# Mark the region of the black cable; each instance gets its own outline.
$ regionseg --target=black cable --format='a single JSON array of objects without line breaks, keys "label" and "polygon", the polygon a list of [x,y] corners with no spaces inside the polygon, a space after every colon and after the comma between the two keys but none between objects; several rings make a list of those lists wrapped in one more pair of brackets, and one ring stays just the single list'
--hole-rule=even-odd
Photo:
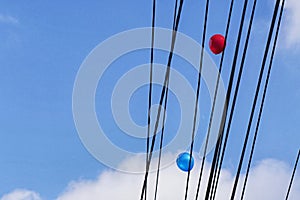
[{"label": "black cable", "polygon": [[[147,153],[146,158],[146,167],[147,165],[149,153],[150,134],[151,116],[152,95],[152,91],[153,83],[152,84],[153,77],[153,69],[154,55],[154,51],[155,27],[156,9],[156,0],[153,0],[152,17],[152,29],[151,44],[150,63],[150,68],[149,79],[150,85],[149,85],[148,104],[148,118],[147,137],[147,145],[146,149]],[[146,181],[145,192],[145,200],[147,199],[147,183]]]},{"label": "black cable", "polygon": [[222,143],[223,137],[220,137],[220,141],[221,139],[219,146],[215,148],[218,148],[217,156],[216,161],[217,159],[215,166],[216,170],[214,170],[214,172],[212,184],[211,188],[213,189],[211,189],[210,200],[212,200],[214,197],[213,198],[214,190],[216,182],[217,171],[217,167],[219,164],[220,158],[219,160],[220,156],[220,152]]},{"label": "black cable", "polygon": [[294,178],[297,167],[297,166],[299,159],[300,155],[300,151],[299,149],[296,161],[294,167],[291,179],[289,185],[287,193],[285,200],[288,200],[291,188]]},{"label": "black cable", "polygon": [[[207,187],[205,198],[205,200],[208,200],[210,193],[211,186],[212,182],[212,179],[214,175],[216,165],[216,161],[218,156],[217,156],[220,146],[222,139],[222,137],[219,137],[217,141],[216,147],[213,158],[210,174]],[[223,118],[222,123],[225,123],[225,118]]]},{"label": "black cable", "polygon": [[173,25],[172,27],[174,30],[175,26],[176,18],[177,14],[178,0],[175,1],[175,6],[173,20]]},{"label": "black cable", "polygon": [[226,131],[225,138],[222,150],[222,152],[220,160],[220,164],[217,170],[217,174],[215,186],[212,199],[215,199],[218,183],[220,175],[221,168],[223,163],[225,152],[230,131],[232,121],[236,103],[237,97],[239,90],[240,83],[244,67],[246,57],[252,28],[257,2],[257,0],[254,0],[252,8],[251,15],[248,27],[246,39],[242,57],[241,61],[241,65],[239,70],[238,77],[236,85],[233,99],[231,107],[231,111],[230,111],[228,123]]},{"label": "black cable", "polygon": [[[240,23],[237,41],[234,55],[232,67],[227,91],[226,96],[226,101],[223,110],[222,117],[222,121],[220,125],[220,129],[219,130],[221,134],[218,135],[223,135],[224,127],[225,125],[228,108],[228,106],[230,99],[234,76],[236,67],[239,50],[244,22],[248,3],[248,0],[245,0],[244,2],[241,20]],[[213,176],[215,168],[216,159],[217,159],[218,150],[216,147],[215,151],[209,177],[208,182],[205,198],[205,200],[208,200],[212,183]],[[218,146],[221,139],[219,138],[217,144],[218,142],[217,146]]]},{"label": "black cable", "polygon": [[[209,132],[210,130],[210,129],[214,113],[215,106],[217,94],[218,89],[219,85],[219,81],[222,70],[223,63],[225,52],[225,48],[224,51],[222,53],[221,59],[220,61],[219,72],[214,96],[213,105],[210,118],[209,127]],[[225,34],[225,41],[227,41],[230,25],[232,13],[233,10],[234,0],[232,0],[230,6],[227,23]],[[220,149],[222,145],[223,137],[223,132],[220,136],[219,134],[220,139],[220,143],[219,146],[216,147],[218,152],[217,157],[217,162],[215,166],[217,167],[219,163],[220,151]],[[217,183],[215,180],[216,180],[216,174],[217,176],[216,170],[214,170],[213,183],[212,188],[213,188],[214,188]],[[198,193],[200,188],[199,187],[201,179],[199,178],[197,193]],[[213,194],[214,190],[212,189],[212,195]],[[212,199],[213,195],[209,198]]]},{"label": "black cable", "polygon": [[[163,143],[164,134],[165,126],[165,121],[167,108],[168,96],[167,94],[165,98],[164,109],[163,117],[162,128],[160,142],[159,150],[159,154],[157,170],[156,177],[155,191],[154,196],[154,200],[156,200],[157,196],[158,186],[160,171],[161,158]],[[178,4],[178,0],[176,0],[175,5],[173,21],[173,27],[174,29],[176,19],[177,9]],[[169,89],[167,85],[167,87],[166,92],[168,95],[168,91]]]},{"label": "black cable", "polygon": [[[201,80],[201,76],[203,65],[204,48],[206,35],[207,23],[209,8],[209,0],[207,0],[206,3],[205,12],[204,23],[202,39],[201,53],[200,58],[200,63],[198,77],[197,89],[196,93],[196,97],[194,113],[193,124],[192,135],[192,139],[190,149],[190,157],[189,162],[188,173],[186,183],[185,195],[184,199],[187,200],[188,190],[189,186],[190,174],[190,170],[193,150],[194,144],[194,139],[196,130],[196,126],[198,109],[198,105],[200,92]],[[206,147],[207,145],[207,140],[206,142]]]},{"label": "black cable", "polygon": [[[160,145],[159,149],[160,147],[159,155],[157,171],[156,179],[155,192],[154,196],[154,200],[156,200],[157,197],[158,185],[160,170],[161,158],[163,142],[165,126],[165,120],[167,107],[168,95],[166,95],[165,99],[164,108],[163,119],[161,135]],[[166,91],[168,94],[168,88],[167,86],[167,91]]]},{"label": "black cable", "polygon": [[166,94],[166,89],[168,85],[169,82],[170,68],[173,55],[173,52],[175,44],[177,33],[179,23],[184,0],[180,0],[180,2],[178,10],[178,14],[176,18],[176,21],[175,26],[173,26],[172,38],[171,47],[168,60],[167,69],[165,74],[165,78],[163,88],[161,92],[161,94],[157,116],[152,139],[149,157],[148,156],[148,161],[146,165],[146,169],[143,186],[142,189],[141,196],[140,200],[143,200],[144,195],[146,186],[147,178],[148,180],[149,169],[151,161],[155,143],[156,133],[158,128],[159,120],[160,120],[161,108],[164,98]]},{"label": "black cable", "polygon": [[215,174],[213,178],[212,192],[212,196],[211,196],[210,200],[214,200],[215,198],[217,188],[219,179],[220,172],[219,174],[218,166],[222,165],[221,164],[221,160],[220,157],[221,153],[221,149],[224,137],[223,139],[223,135],[225,134],[222,134],[221,139],[220,145],[217,156],[217,162],[215,172]]},{"label": "black cable", "polygon": [[[208,134],[207,132],[207,137],[210,135],[211,125],[214,113],[216,101],[217,93],[219,86],[220,75],[222,71],[224,57],[225,53],[225,48],[224,50],[222,53],[222,54],[219,67],[219,71],[217,79],[217,84],[216,82],[215,90],[212,107],[209,123]],[[231,20],[232,12],[233,8],[234,0],[232,0],[230,6],[228,17],[227,24],[225,32],[225,43],[227,40],[228,34]],[[204,153],[199,176],[197,188],[196,195],[195,199],[197,200],[199,194],[202,177],[204,165],[205,157],[205,153]]]},{"label": "black cable", "polygon": [[272,37],[274,29],[274,26],[278,12],[280,0],[277,0],[276,3],[272,19],[271,26],[269,32],[268,38],[266,46],[262,63],[262,66],[260,71],[259,78],[257,86],[253,103],[252,107],[249,121],[243,147],[239,163],[237,173],[235,179],[231,196],[230,200],[234,200],[235,195],[239,178],[246,149],[250,131],[256,105],[260,88],[261,83],[266,62],[270,44]]},{"label": "black cable", "polygon": [[248,178],[251,164],[253,156],[255,146],[257,138],[259,128],[261,120],[262,113],[264,105],[266,95],[269,81],[270,76],[273,62],[274,55],[275,53],[278,36],[280,28],[281,21],[282,17],[285,0],[282,0],[282,3],[279,17],[277,27],[274,41],[273,46],[272,52],[271,56],[268,70],[263,93],[262,100],[260,107],[258,118],[255,130],[255,132],[252,144],[249,160],[248,162],[246,174],[244,182],[241,196],[241,200],[243,200],[247,183]]}]

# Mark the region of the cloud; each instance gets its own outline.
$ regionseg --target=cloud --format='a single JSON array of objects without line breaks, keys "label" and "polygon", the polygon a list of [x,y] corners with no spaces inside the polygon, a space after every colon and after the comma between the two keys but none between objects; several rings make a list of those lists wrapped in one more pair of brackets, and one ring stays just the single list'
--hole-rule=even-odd
[{"label": "cloud", "polygon": [[[97,180],[83,180],[76,182],[72,182],[68,187],[56,200],[78,200],[119,199],[126,200],[139,199],[143,177],[142,175],[123,174],[123,173],[112,171],[107,171],[99,176]],[[264,160],[256,165],[251,171],[245,198],[245,200],[279,200],[284,199],[291,174],[291,170],[282,162],[274,160]],[[160,200],[171,199],[175,200],[183,199],[186,180],[186,173],[182,172],[174,165],[161,171],[161,176],[159,184],[158,199]],[[227,170],[223,169],[220,181],[220,185],[217,196],[217,200],[229,199],[232,186],[234,180],[232,174]],[[201,168],[196,165],[191,175],[190,198],[188,199],[193,199],[195,193],[199,171],[195,170]],[[290,200],[295,200],[300,198],[300,181],[297,177],[290,198]],[[155,174],[150,175],[149,189],[149,199],[153,199],[154,183]],[[203,183],[207,183],[207,181],[210,165],[207,163],[204,172]],[[131,158],[131,164],[137,166],[141,164],[145,160],[135,160],[134,163]],[[206,185],[202,185],[199,199],[202,199],[205,191]],[[240,182],[245,178],[242,175]],[[240,194],[240,187],[238,190],[238,194]],[[200,160],[196,160],[199,165]]]},{"label": "cloud", "polygon": [[285,9],[286,7],[285,17],[284,36],[286,43],[287,46],[290,47],[295,47],[295,45],[299,46],[300,44],[300,1],[298,0],[286,0],[286,2]]},{"label": "cloud", "polygon": [[41,199],[40,195],[32,191],[27,190],[23,190],[19,189],[20,190],[16,190],[8,194],[3,196],[1,199],[2,200],[41,200]]},{"label": "cloud", "polygon": [[19,22],[20,21],[16,18],[9,15],[0,14],[0,23],[13,24],[18,24]]},{"label": "cloud", "polygon": [[[143,175],[139,174],[129,174],[113,171],[105,171],[96,180],[80,180],[71,182],[67,188],[58,196],[56,200],[109,200],[113,199],[120,200],[128,200],[139,199],[143,179]],[[292,170],[284,162],[268,159],[258,163],[252,168],[249,179],[245,196],[245,200],[284,200]],[[175,164],[161,171],[158,194],[158,200],[167,200],[165,199],[179,200],[183,199],[187,174],[179,170]],[[229,199],[231,192],[234,177],[229,170],[223,169],[221,174],[220,183],[216,199],[219,200]],[[191,174],[190,191],[188,200],[194,198],[201,160],[196,159],[196,164]],[[289,200],[300,200],[300,177],[297,175],[295,179]],[[203,199],[210,167],[210,163],[206,163],[199,199]],[[149,178],[148,199],[153,199],[155,174],[151,173]],[[127,166],[143,166],[145,159],[138,157],[135,159],[131,158]],[[7,198],[3,197],[1,200],[40,200],[36,193],[29,193],[27,194],[37,195],[30,198]],[[241,188],[239,185],[237,192],[236,198],[240,198]],[[243,174],[240,179],[240,184],[244,178]]]}]

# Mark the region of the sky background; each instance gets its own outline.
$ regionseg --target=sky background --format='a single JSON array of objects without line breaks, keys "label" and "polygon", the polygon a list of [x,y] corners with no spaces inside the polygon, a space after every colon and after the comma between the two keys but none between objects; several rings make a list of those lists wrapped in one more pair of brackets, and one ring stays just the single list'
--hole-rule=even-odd
[{"label": "sky background", "polygon": [[[72,116],[72,94],[74,81],[81,64],[90,51],[103,41],[114,34],[134,28],[151,26],[151,1],[127,1],[113,0],[91,1],[53,1],[49,2],[35,1],[13,1],[0,0],[0,153],[0,197],[17,189],[34,190],[44,199],[55,199],[65,190],[70,182],[81,180],[95,180],[108,169],[89,154],[79,139]],[[287,4],[269,87],[254,159],[254,165],[265,159],[275,159],[284,163],[287,174],[292,167],[299,147],[300,114],[298,103],[300,99],[299,63],[300,43],[299,0],[288,0]],[[243,78],[230,139],[225,159],[224,168],[230,173],[235,173],[236,164],[238,160],[251,106],[258,73],[274,4],[272,0],[264,1],[260,0],[256,15]],[[109,88],[113,86],[115,80],[109,77],[119,77],[132,67],[149,62],[149,51],[140,51],[124,56],[114,63],[105,75],[96,95],[97,115],[109,115]],[[205,2],[201,1],[185,1],[179,31],[201,43],[204,6]],[[217,33],[224,33],[226,18],[230,0],[223,1],[211,1],[207,37]],[[115,143],[128,150],[138,152],[144,150],[145,140],[135,140],[122,134],[109,118],[103,120],[109,131],[107,136]],[[233,15],[233,24],[227,44],[223,77],[226,87],[227,85],[237,33],[237,29],[243,1],[237,1]],[[146,125],[147,87],[143,87],[133,96],[130,106],[132,117],[138,124]],[[162,0],[157,3],[157,26],[171,29],[174,1]],[[184,74],[194,89],[196,86],[196,76],[185,62],[176,57],[174,61],[174,68]],[[178,122],[177,102],[173,94],[170,99],[169,107],[174,109],[174,118],[169,118],[167,131],[171,132],[167,139],[171,140],[173,130]],[[203,85],[203,101],[201,105],[201,117],[203,124],[208,121],[210,103],[207,99],[207,91]],[[155,62],[166,64],[167,56],[165,52],[156,52]],[[205,48],[215,62],[219,62],[220,57],[210,53],[206,42]],[[200,126],[199,133],[205,132],[207,126]],[[158,97],[158,85],[154,97]],[[103,85],[107,90],[101,94]],[[249,21],[249,12],[246,17]],[[186,68],[181,67],[186,64]]]}]

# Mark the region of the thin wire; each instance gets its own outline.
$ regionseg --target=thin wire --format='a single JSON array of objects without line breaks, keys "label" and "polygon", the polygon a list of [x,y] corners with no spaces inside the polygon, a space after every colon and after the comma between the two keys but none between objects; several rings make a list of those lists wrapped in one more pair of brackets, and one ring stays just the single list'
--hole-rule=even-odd
[{"label": "thin wire", "polygon": [[[214,190],[216,182],[217,170],[214,170],[213,181],[212,180],[212,185],[211,189],[212,188],[210,196],[210,200],[214,199],[213,198]],[[217,146],[218,150],[216,161],[217,159],[217,161],[215,165],[215,169],[219,164],[219,162],[220,154],[221,146],[223,138],[224,137],[220,137],[221,142],[220,143],[218,147]]]},{"label": "thin wire", "polygon": [[[149,155],[149,151],[150,135],[151,116],[152,95],[152,90],[153,84],[152,79],[153,81],[153,71],[154,53],[154,47],[155,31],[155,27],[156,9],[156,0],[153,0],[152,17],[152,29],[151,44],[150,63],[150,70],[149,79],[150,85],[149,85],[148,104],[148,118],[147,137],[147,149],[146,162],[146,167]],[[147,183],[146,181],[145,192],[145,200],[147,199]]]},{"label": "thin wire", "polygon": [[270,76],[273,62],[274,55],[275,53],[278,36],[280,28],[281,21],[282,17],[285,0],[282,1],[282,2],[279,19],[278,20],[277,28],[274,41],[273,46],[272,52],[269,65],[268,71],[265,83],[264,91],[263,92],[262,101],[260,107],[257,124],[256,125],[255,132],[251,149],[249,161],[247,166],[247,170],[243,186],[243,188],[241,196],[241,200],[243,200],[247,183],[249,173],[252,160],[255,146],[257,138],[259,128],[261,120],[262,113],[264,105],[266,95],[269,81]]},{"label": "thin wire", "polygon": [[218,183],[220,175],[220,173],[224,157],[228,139],[229,135],[234,112],[236,103],[237,97],[239,90],[240,83],[243,72],[244,66],[248,48],[252,27],[253,22],[256,8],[257,2],[257,0],[254,0],[249,23],[247,33],[245,44],[241,61],[241,65],[239,70],[237,82],[235,89],[234,95],[232,103],[227,127],[226,131],[225,138],[222,150],[222,156],[221,154],[220,164],[217,170],[217,175],[216,182],[213,194],[213,199],[215,199]]},{"label": "thin wire", "polygon": [[173,55],[173,52],[175,44],[177,33],[179,23],[184,0],[180,0],[180,3],[178,11],[178,16],[177,14],[175,26],[173,26],[172,38],[171,47],[168,60],[167,69],[165,74],[165,78],[163,88],[161,92],[161,94],[158,111],[155,124],[153,136],[151,144],[150,152],[146,166],[146,170],[145,174],[144,181],[141,194],[140,200],[143,200],[144,195],[146,186],[147,178],[148,180],[149,169],[151,161],[155,143],[156,134],[155,134],[157,131],[160,118],[161,111],[161,107],[164,99],[164,97],[166,94],[166,89],[168,85],[169,82],[170,68]]},{"label": "thin wire", "polygon": [[[225,50],[224,50],[221,57],[219,71],[215,92],[214,96],[213,105],[211,113],[210,119],[209,132],[214,113],[215,106],[217,93],[219,85],[219,81],[222,69],[225,52]],[[232,0],[230,6],[227,23],[225,34],[225,41],[227,41],[230,25],[232,13],[233,10],[234,0]],[[222,134],[218,137],[220,137],[220,144],[216,147],[218,148],[217,151],[218,151],[217,160],[216,166],[218,166],[220,154],[220,149],[222,145],[223,137],[223,131]],[[216,182],[216,174],[217,174],[214,169],[213,184],[212,188],[214,188],[217,183]],[[199,178],[198,186],[200,183],[201,179]],[[197,193],[199,193],[199,189],[201,188],[197,188]],[[211,197],[210,199],[212,199]],[[213,190],[212,191],[213,193]]]},{"label": "thin wire", "polygon": [[175,26],[176,18],[177,14],[178,0],[175,1],[175,6],[173,20],[173,27],[172,27],[174,30]]},{"label": "thin wire", "polygon": [[[216,83],[214,96],[212,109],[211,112],[209,123],[209,126],[207,136],[209,136],[210,135],[211,125],[214,113],[216,101],[217,93],[219,86],[220,75],[222,71],[224,57],[225,53],[225,48],[224,50],[222,53],[222,54],[219,67],[219,71],[217,79],[217,83]],[[230,6],[227,23],[225,34],[225,43],[227,40],[228,34],[231,20],[232,12],[233,8],[234,0],[232,0]],[[198,182],[197,188],[196,195],[195,199],[197,200],[199,195],[200,188],[202,177],[204,165],[205,156],[205,152],[204,154],[203,159],[201,166]]]},{"label": "thin wire", "polygon": [[299,159],[300,155],[300,151],[299,149],[296,161],[294,167],[291,179],[289,185],[287,193],[285,200],[288,200],[291,188],[294,178],[297,167],[297,166]]},{"label": "thin wire", "polygon": [[[198,109],[199,96],[200,92],[201,80],[201,76],[203,65],[204,48],[206,35],[207,23],[209,8],[209,0],[207,0],[206,3],[205,13],[204,22],[203,32],[202,39],[202,45],[200,59],[200,64],[199,68],[197,88],[195,105],[193,122],[192,137],[191,145],[190,150],[190,154],[189,165],[188,169],[190,169],[191,165],[192,155],[194,144],[194,140],[196,129],[196,125]],[[188,170],[188,173],[186,183],[185,195],[184,199],[187,200],[188,190],[189,187],[190,173],[191,170]],[[207,145],[207,139],[206,141],[206,147]],[[204,155],[206,153],[205,151]]]},{"label": "thin wire", "polygon": [[[245,0],[243,7],[242,15],[241,19],[240,24],[237,41],[234,55],[232,67],[229,82],[226,97],[226,101],[223,109],[222,118],[222,123],[221,121],[219,132],[220,130],[221,136],[223,133],[228,109],[228,105],[230,100],[231,92],[232,89],[234,76],[236,67],[239,50],[244,22],[248,3],[248,0]],[[214,173],[216,160],[218,152],[217,148],[216,147],[215,151],[211,168],[205,197],[205,200],[207,200],[209,199],[210,191],[212,183],[213,175]],[[219,137],[217,146],[221,140]]]},{"label": "thin wire", "polygon": [[[208,200],[210,193],[211,186],[212,182],[212,178],[213,178],[216,165],[216,161],[218,156],[217,156],[220,146],[222,139],[222,137],[219,137],[217,141],[216,147],[213,158],[210,174],[208,183],[206,192],[205,199]],[[225,118],[222,119],[222,124],[225,123]]]},{"label": "thin wire", "polygon": [[269,33],[267,42],[266,46],[262,63],[262,66],[260,71],[258,83],[257,85],[254,99],[251,112],[249,121],[243,147],[239,163],[238,168],[233,187],[231,196],[231,200],[235,200],[234,199],[236,192],[237,186],[239,179],[240,174],[246,149],[250,131],[256,105],[260,88],[261,83],[263,76],[263,74],[269,50],[270,44],[272,37],[274,29],[274,26],[278,12],[278,11],[280,0],[277,0],[276,3],[273,15]]},{"label": "thin wire", "polygon": [[[167,94],[165,98],[164,108],[163,119],[161,135],[160,142],[158,164],[157,168],[156,181],[155,187],[154,200],[158,199],[157,198],[158,187],[159,179],[160,172],[161,158],[163,143],[164,134],[165,126],[166,111],[167,109],[168,96]],[[173,27],[174,29],[176,19],[177,9],[178,4],[178,0],[176,0],[175,5],[175,9],[173,20]],[[168,94],[168,89],[169,91],[168,85],[167,88],[166,93]]]},{"label": "thin wire", "polygon": [[[158,185],[160,170],[161,158],[163,142],[165,125],[165,121],[167,106],[168,96],[168,94],[165,98],[164,108],[163,119],[162,129],[161,134],[160,147],[158,163],[156,179],[155,191],[154,200],[156,200],[157,197]],[[168,88],[167,89],[168,91]]]}]

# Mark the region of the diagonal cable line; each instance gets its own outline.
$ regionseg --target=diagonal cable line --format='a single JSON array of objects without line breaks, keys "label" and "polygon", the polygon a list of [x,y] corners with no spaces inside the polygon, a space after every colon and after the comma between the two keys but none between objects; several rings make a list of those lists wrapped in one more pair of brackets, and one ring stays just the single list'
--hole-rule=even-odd
[{"label": "diagonal cable line", "polygon": [[299,159],[300,155],[300,151],[299,149],[298,153],[294,167],[291,179],[289,185],[285,200],[288,200],[291,188],[291,187],[293,183],[294,178],[297,167],[297,166]]},{"label": "diagonal cable line", "polygon": [[216,183],[217,171],[217,167],[219,164],[220,158],[220,154],[223,138],[223,133],[221,138],[220,136],[220,142],[218,147],[216,147],[218,152],[217,151],[217,156],[216,160],[215,169],[214,171],[212,184],[211,189],[211,191],[210,198],[208,199],[212,200],[214,198],[214,194],[215,190],[213,189],[216,187],[217,181]]},{"label": "diagonal cable line", "polygon": [[[222,53],[222,54],[219,67],[219,71],[217,79],[217,84],[216,82],[215,90],[212,107],[209,123],[208,134],[207,132],[207,137],[210,135],[211,125],[214,113],[215,106],[216,102],[217,93],[219,86],[220,77],[222,70],[224,57],[225,53],[225,48],[224,50]],[[195,198],[196,200],[198,199],[201,183],[205,158],[206,150],[205,148],[205,153],[204,153],[202,162],[199,176],[198,181],[196,194]],[[227,40],[231,19],[234,2],[234,0],[231,0],[231,2],[228,17],[225,33],[225,43]]]},{"label": "diagonal cable line", "polygon": [[[149,154],[150,135],[151,116],[152,95],[153,82],[153,69],[154,53],[154,49],[155,31],[155,27],[156,9],[156,0],[153,0],[152,17],[152,27],[151,44],[150,63],[150,67],[149,80],[150,84],[149,85],[148,104],[148,120],[147,135],[146,154],[147,152],[146,159],[146,167],[147,165]],[[145,193],[145,200],[147,199],[147,182],[146,180]],[[147,166],[146,169],[147,171]]]},{"label": "diagonal cable line", "polygon": [[281,0],[277,0],[276,3],[274,11],[270,28],[266,46],[265,49],[264,55],[261,68],[257,85],[251,111],[246,134],[243,147],[241,154],[237,172],[236,175],[233,187],[231,196],[230,200],[234,200],[239,179],[243,162],[244,156],[245,156],[245,152],[247,145],[250,131],[254,115],[254,113],[257,101],[263,75],[264,70],[271,41],[274,29],[274,26],[278,12],[280,1]]},{"label": "diagonal cable line", "polygon": [[[154,200],[158,199],[157,198],[158,187],[159,181],[160,169],[161,159],[163,143],[164,136],[165,124],[166,112],[167,108],[168,96],[167,94],[165,98],[164,108],[163,117],[162,128],[160,141],[159,152],[158,164],[157,168],[156,177],[155,191],[154,196]],[[176,18],[176,12],[174,12],[173,23],[173,27],[174,29]],[[173,10],[177,11],[178,4],[178,0],[176,0],[175,5],[175,9]],[[168,95],[168,89],[169,91],[168,85],[167,88],[166,92]]]},{"label": "diagonal cable line", "polygon": [[[207,22],[209,9],[209,0],[206,1],[205,13],[203,30],[202,41],[201,52],[200,59],[200,63],[198,77],[197,89],[196,93],[196,97],[194,113],[193,124],[192,135],[192,139],[190,149],[190,156],[188,169],[190,169],[191,165],[192,156],[194,144],[194,140],[196,129],[196,125],[198,109],[198,105],[200,93],[201,80],[201,76],[203,65],[204,48],[206,35],[207,26]],[[188,170],[188,173],[186,181],[185,195],[184,199],[187,200],[188,191],[189,187],[190,173],[191,170]]]},{"label": "diagonal cable line", "polygon": [[[239,50],[241,39],[244,22],[248,3],[248,0],[245,0],[244,2],[241,20],[240,19],[240,23],[237,41],[234,55],[233,60],[228,87],[226,95],[226,101],[224,107],[223,106],[222,120],[219,131],[221,136],[223,135],[224,128],[226,120],[226,118],[228,110],[228,106],[230,99],[234,76],[236,67]],[[213,158],[212,164],[208,181],[207,188],[205,196],[205,200],[209,199],[212,182],[213,177],[215,169],[216,160],[217,158],[218,150],[216,147],[215,152]],[[218,146],[221,141],[221,139],[219,138],[216,146],[218,147]]]},{"label": "diagonal cable line", "polygon": [[146,186],[147,178],[148,180],[149,169],[151,161],[155,143],[156,133],[158,128],[161,112],[161,108],[164,98],[166,94],[166,88],[168,87],[170,71],[170,68],[173,55],[173,50],[174,50],[177,33],[179,23],[184,0],[180,0],[180,2],[178,10],[178,14],[177,14],[175,26],[173,26],[172,38],[171,45],[171,49],[169,53],[169,55],[166,73],[165,74],[165,78],[162,91],[161,90],[161,94],[158,111],[155,124],[153,136],[151,144],[150,152],[148,158],[148,160],[146,166],[146,170],[140,198],[140,200],[143,200],[144,195]]},{"label": "diagonal cable line", "polygon": [[252,27],[253,22],[256,9],[257,1],[258,0],[254,0],[252,8],[250,20],[249,22],[247,34],[245,43],[242,57],[241,61],[241,65],[239,70],[238,77],[236,85],[233,99],[231,107],[231,111],[230,111],[228,123],[226,131],[225,138],[222,150],[221,159],[220,157],[220,162],[219,166],[217,170],[217,175],[216,179],[215,188],[213,188],[214,192],[213,193],[213,199],[215,199],[216,192],[220,175],[220,173],[224,157],[228,139],[230,131],[232,121],[236,103],[237,97],[239,90],[240,83],[243,72],[244,66],[248,48]]},{"label": "diagonal cable line", "polygon": [[[156,178],[156,183],[155,187],[154,200],[158,199],[157,198],[158,185],[160,170],[161,158],[163,143],[164,136],[165,124],[165,120],[167,107],[168,95],[165,97],[164,110],[163,116],[162,129],[161,134],[160,147],[158,163]],[[168,91],[168,88],[167,89]]]},{"label": "diagonal cable line", "polygon": [[275,54],[276,46],[280,28],[283,11],[285,0],[282,0],[282,3],[279,17],[278,21],[277,26],[275,37],[273,45],[271,57],[270,61],[264,89],[263,93],[262,100],[260,107],[257,124],[256,125],[255,132],[252,144],[249,161],[247,167],[246,175],[245,178],[244,182],[241,196],[241,200],[243,200],[247,183],[249,173],[252,160],[255,146],[257,138],[259,128],[261,120],[262,113],[264,105],[266,95],[269,81],[270,76],[273,62],[274,54]]}]

